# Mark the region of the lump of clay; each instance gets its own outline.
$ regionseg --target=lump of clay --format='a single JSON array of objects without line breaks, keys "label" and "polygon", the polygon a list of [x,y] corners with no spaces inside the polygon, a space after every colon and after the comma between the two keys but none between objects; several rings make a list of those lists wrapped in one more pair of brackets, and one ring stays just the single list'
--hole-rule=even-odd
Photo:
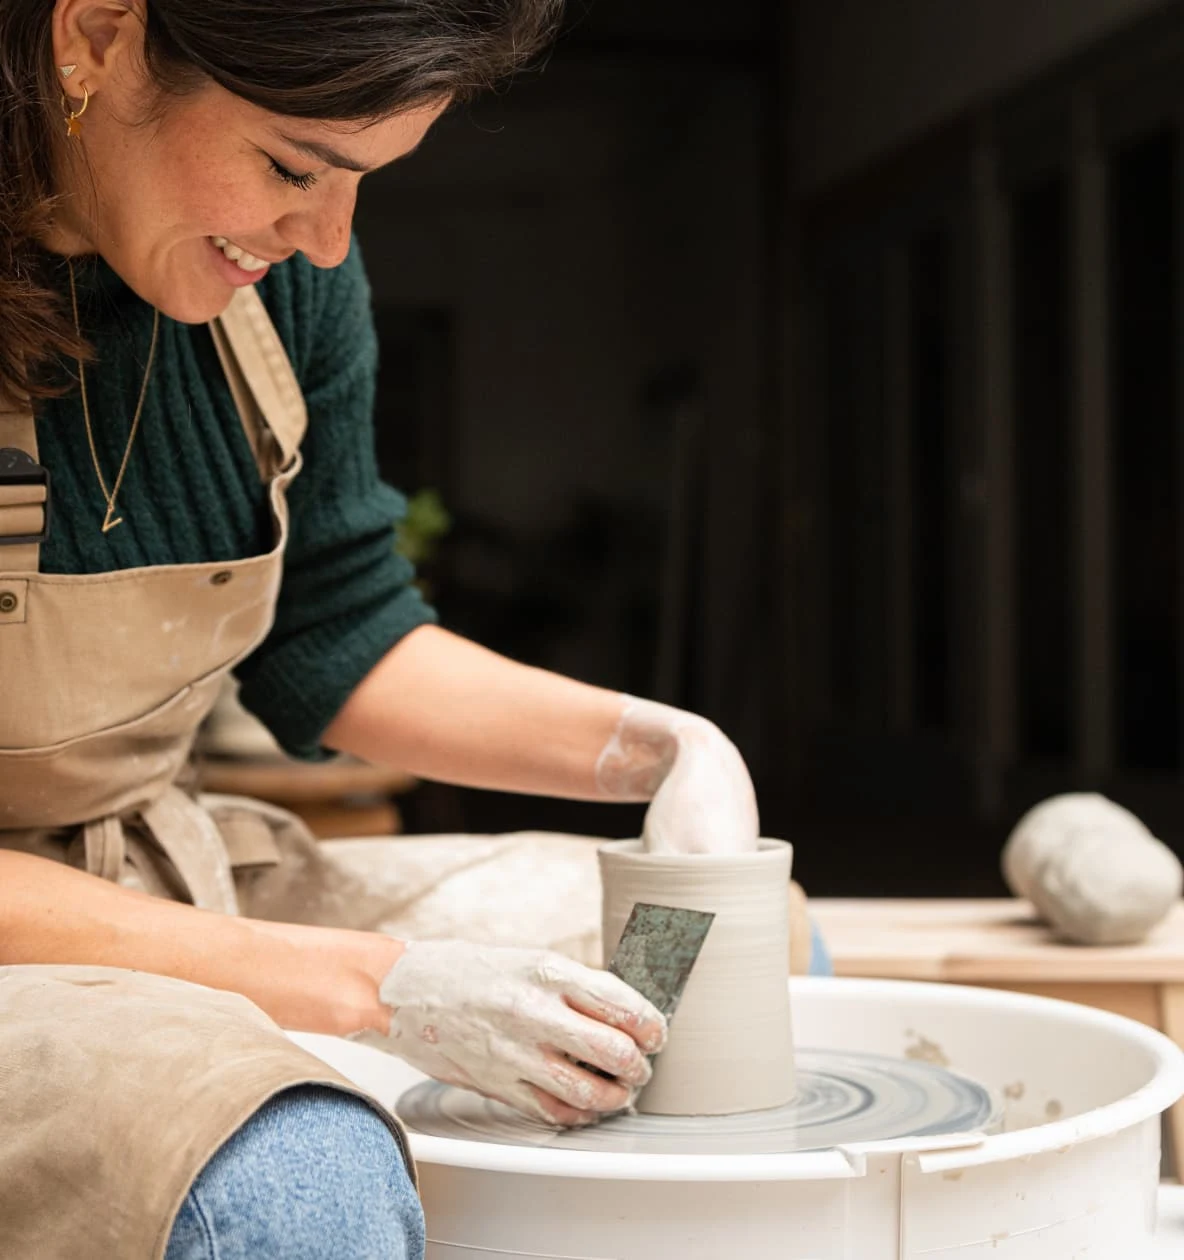
[{"label": "lump of clay", "polygon": [[1142,940],[1169,912],[1184,888],[1184,870],[1175,855],[1130,812],[1099,794],[1068,794],[1049,799],[1033,808],[1018,823],[1005,846],[1002,862],[1004,878],[1015,895],[1029,900],[1061,936],[1079,943],[1095,945],[1131,944]]}]

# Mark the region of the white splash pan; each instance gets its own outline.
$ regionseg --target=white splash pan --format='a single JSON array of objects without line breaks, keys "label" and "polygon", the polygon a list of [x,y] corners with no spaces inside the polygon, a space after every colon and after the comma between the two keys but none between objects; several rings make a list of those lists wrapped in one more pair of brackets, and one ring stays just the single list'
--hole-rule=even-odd
[{"label": "white splash pan", "polygon": [[[1003,1132],[853,1145],[823,1151],[778,1155],[621,1155],[508,1146],[411,1135],[428,1225],[428,1260],[836,1260],[1110,1260],[1148,1253],[1154,1238],[1162,1113],[1184,1094],[1184,1053],[1160,1033],[1132,1021],[1074,1004],[985,989],[879,980],[795,979],[792,988],[797,1044],[887,1054],[936,1056],[990,1088],[1006,1105]],[[371,1049],[331,1038],[299,1035],[295,1038],[389,1105],[422,1077],[400,1061]]]}]

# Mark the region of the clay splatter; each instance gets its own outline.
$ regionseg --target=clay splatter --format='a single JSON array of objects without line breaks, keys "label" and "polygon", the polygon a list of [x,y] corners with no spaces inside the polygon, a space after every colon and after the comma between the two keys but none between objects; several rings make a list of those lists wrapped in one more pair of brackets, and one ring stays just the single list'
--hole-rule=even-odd
[{"label": "clay splatter", "polygon": [[907,1030],[906,1036],[916,1038],[915,1043],[905,1047],[905,1057],[909,1059],[928,1063],[941,1067],[950,1067],[950,1060],[938,1044],[911,1030]]}]

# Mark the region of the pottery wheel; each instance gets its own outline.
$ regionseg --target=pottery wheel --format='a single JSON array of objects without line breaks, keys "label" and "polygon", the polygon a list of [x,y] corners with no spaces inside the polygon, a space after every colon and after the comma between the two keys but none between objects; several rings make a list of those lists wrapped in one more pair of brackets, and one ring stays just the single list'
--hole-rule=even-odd
[{"label": "pottery wheel", "polygon": [[428,1080],[408,1089],[396,1103],[396,1112],[410,1129],[432,1136],[507,1145],[618,1153],[657,1154],[771,1154],[813,1150],[857,1143],[992,1130],[998,1125],[998,1108],[987,1090],[975,1082],[930,1063],[855,1052],[797,1050],[798,1097],[787,1106],[764,1111],[712,1117],[694,1117],[621,1114],[587,1129],[556,1129],[531,1120],[501,1104],[462,1089]]}]

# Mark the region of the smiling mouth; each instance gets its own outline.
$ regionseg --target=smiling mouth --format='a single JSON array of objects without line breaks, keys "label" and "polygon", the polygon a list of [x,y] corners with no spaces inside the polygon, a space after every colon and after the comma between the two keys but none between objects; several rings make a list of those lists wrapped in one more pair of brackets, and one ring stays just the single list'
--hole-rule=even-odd
[{"label": "smiling mouth", "polygon": [[261,259],[245,250],[222,236],[214,236],[207,238],[229,259],[246,272],[256,272],[261,271],[271,265],[269,260]]}]

